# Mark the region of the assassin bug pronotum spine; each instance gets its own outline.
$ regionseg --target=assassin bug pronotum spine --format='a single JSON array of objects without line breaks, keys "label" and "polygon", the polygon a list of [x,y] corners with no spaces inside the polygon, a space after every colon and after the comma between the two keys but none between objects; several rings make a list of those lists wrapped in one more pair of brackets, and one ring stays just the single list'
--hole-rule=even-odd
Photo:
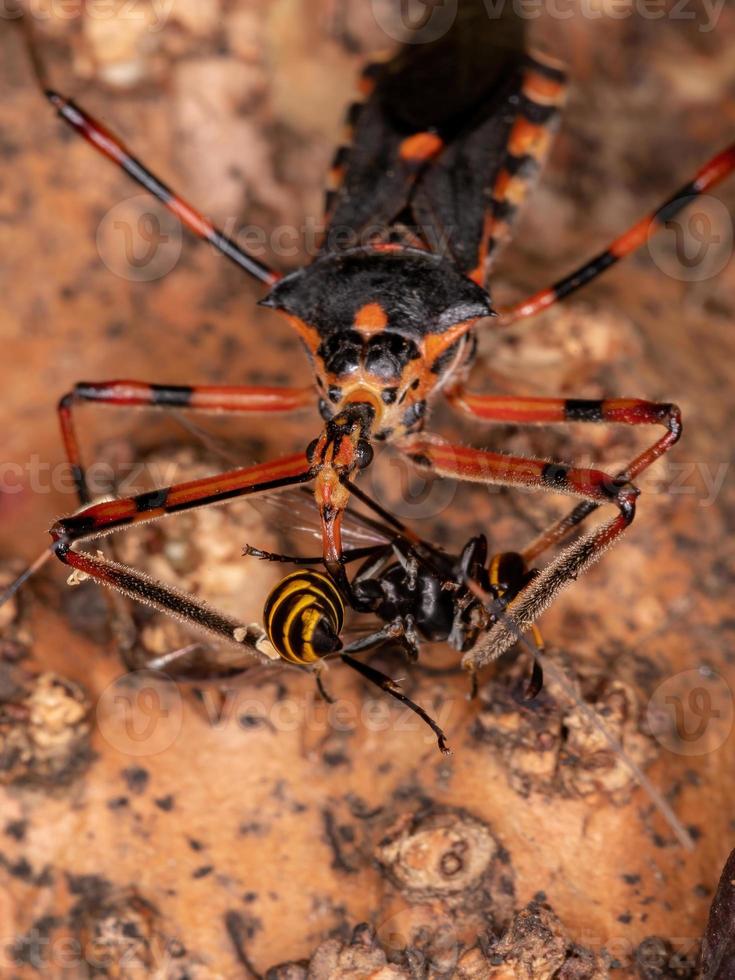
[{"label": "assassin bug pronotum spine", "polygon": [[[577,562],[557,563],[540,575],[515,620],[524,630],[564,586],[615,542],[634,519],[637,493],[632,481],[676,443],[682,426],[676,406],[633,399],[587,400],[485,396],[466,391],[465,382],[479,330],[524,319],[573,292],[639,246],[654,227],[735,169],[735,146],[711,160],[656,213],[645,218],[573,274],[506,311],[497,320],[484,284],[493,258],[547,149],[565,87],[564,73],[546,58],[525,56],[520,22],[496,45],[497,22],[488,21],[484,5],[465,0],[452,30],[437,42],[414,46],[364,77],[367,102],[351,111],[355,143],[337,156],[322,251],[312,264],[283,278],[224,235],[143,166],[122,143],[72,101],[48,88],[37,60],[36,67],[47,97],[65,123],[155,196],[189,228],[270,289],[262,304],[282,311],[304,343],[312,363],[324,428],[306,453],[124,499],[91,504],[72,415],[81,402],[227,413],[283,413],[306,407],[313,396],[313,388],[164,386],[132,381],[81,383],[61,399],[58,415],[83,510],[54,524],[52,551],[68,566],[216,633],[237,638],[257,655],[263,631],[243,626],[189,598],[104,559],[76,551],[74,546],[140,522],[239,497],[312,482],[321,519],[324,564],[344,595],[360,607],[344,571],[341,525],[357,472],[370,463],[375,441],[389,441],[415,464],[452,479],[551,489],[581,497],[583,502],[539,539],[538,551],[558,541],[601,504],[613,504],[619,514],[586,537]],[[601,472],[451,445],[423,431],[428,406],[441,391],[454,406],[476,420],[527,425],[585,422],[664,426],[666,432],[615,477]],[[514,641],[512,629],[480,652],[470,651],[464,661],[474,667],[498,655]],[[336,240],[345,228],[353,237],[349,248]]]}]

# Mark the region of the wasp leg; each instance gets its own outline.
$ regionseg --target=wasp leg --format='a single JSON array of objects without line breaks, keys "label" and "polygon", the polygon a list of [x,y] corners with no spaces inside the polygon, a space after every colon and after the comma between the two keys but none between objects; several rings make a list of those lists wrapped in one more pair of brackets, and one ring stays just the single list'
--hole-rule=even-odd
[{"label": "wasp leg", "polygon": [[329,693],[324,684],[322,675],[323,671],[323,664],[316,664],[313,672],[317,689],[321,697],[328,705],[332,705],[336,703],[335,698]]},{"label": "wasp leg", "polygon": [[[543,688],[544,677],[543,670],[539,659],[534,656],[532,660],[532,669],[531,676],[528,681],[522,699],[524,701],[529,702],[535,699]],[[545,651],[545,646],[540,631],[534,623],[531,628],[535,644],[538,651],[542,655]]]},{"label": "wasp leg", "polygon": [[405,695],[391,678],[372,667],[344,653],[340,657],[349,666],[383,691],[407,707],[421,718],[435,734],[440,751],[444,754],[451,752],[448,747],[445,733],[426,711]]},{"label": "wasp leg", "polygon": [[402,619],[398,618],[387,624],[378,630],[364,637],[357,639],[343,648],[342,654],[362,652],[372,649],[389,640],[396,639],[404,639],[406,632],[405,624]]},{"label": "wasp leg", "polygon": [[477,698],[479,689],[478,672],[475,670],[469,670],[470,678],[470,689],[467,696],[468,700],[474,700]]}]

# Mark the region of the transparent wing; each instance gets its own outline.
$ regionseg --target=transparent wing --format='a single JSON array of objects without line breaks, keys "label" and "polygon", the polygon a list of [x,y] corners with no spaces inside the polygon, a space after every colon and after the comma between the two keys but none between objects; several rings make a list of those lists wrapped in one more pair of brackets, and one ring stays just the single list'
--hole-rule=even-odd
[{"label": "transparent wing", "polygon": [[[303,535],[310,541],[314,539],[321,540],[321,526],[311,491],[307,487],[297,488],[249,499],[248,503],[262,518],[267,527],[280,533]],[[381,531],[379,522],[367,518],[351,508],[344,517],[342,532],[343,542],[349,549],[387,543],[391,539],[387,527]],[[174,415],[177,422],[210,452],[232,466],[239,467],[253,464],[255,460],[245,459],[229,444],[211,433],[183,413],[177,411]]]}]

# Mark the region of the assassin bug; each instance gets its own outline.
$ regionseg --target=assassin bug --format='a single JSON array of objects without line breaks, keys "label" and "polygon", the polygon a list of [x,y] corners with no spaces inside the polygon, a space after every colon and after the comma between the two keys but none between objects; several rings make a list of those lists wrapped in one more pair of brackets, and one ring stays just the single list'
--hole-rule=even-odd
[{"label": "assassin bug", "polygon": [[[77,551],[75,546],[137,523],[234,498],[312,482],[320,516],[325,567],[346,598],[359,605],[345,572],[341,527],[356,475],[371,462],[375,442],[388,441],[417,466],[452,479],[548,489],[581,497],[583,502],[543,536],[543,547],[553,544],[601,504],[614,505],[619,513],[585,538],[585,558],[577,572],[595,561],[633,522],[638,491],[632,481],[675,444],[682,430],[677,406],[634,399],[584,400],[483,395],[467,391],[466,381],[480,331],[526,319],[573,292],[645,242],[648,234],[695,196],[711,188],[735,169],[735,145],[713,158],[657,212],[646,217],[569,276],[498,315],[484,286],[493,260],[548,149],[565,90],[564,72],[546,57],[526,55],[521,19],[490,20],[480,0],[463,0],[452,29],[437,41],[409,46],[384,65],[368,68],[362,81],[367,101],[349,111],[354,141],[339,152],[333,168],[324,239],[317,258],[305,268],[283,277],[232,241],[157,178],[107,130],[71,100],[49,88],[36,58],[34,63],[47,98],[67,125],[146,189],[189,228],[270,290],[260,304],[281,311],[303,342],[311,362],[324,428],[305,453],[123,499],[91,504],[72,413],[81,402],[227,413],[282,413],[304,408],[313,398],[313,388],[158,386],[136,381],[80,383],[59,401],[62,435],[83,510],[54,524],[51,553],[75,570],[230,639],[234,635],[257,656],[263,634],[108,560]],[[661,425],[666,432],[615,477],[599,471],[453,445],[423,430],[430,404],[441,393],[464,414],[484,422],[552,425],[572,422]],[[558,562],[542,575],[517,620],[525,628],[574,576],[567,565]],[[512,630],[484,650],[483,657],[496,656],[513,643]]]}]

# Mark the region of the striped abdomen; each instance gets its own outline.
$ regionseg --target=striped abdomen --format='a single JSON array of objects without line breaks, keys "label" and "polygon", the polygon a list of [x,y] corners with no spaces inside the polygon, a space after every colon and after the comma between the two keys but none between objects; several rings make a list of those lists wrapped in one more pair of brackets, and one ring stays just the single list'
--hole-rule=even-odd
[{"label": "striped abdomen", "polygon": [[340,649],[342,645],[339,636],[344,622],[344,605],[337,589],[329,577],[313,570],[300,570],[287,575],[269,594],[264,607],[264,623],[269,639],[282,658],[296,664],[303,665],[313,664],[322,657]]}]

